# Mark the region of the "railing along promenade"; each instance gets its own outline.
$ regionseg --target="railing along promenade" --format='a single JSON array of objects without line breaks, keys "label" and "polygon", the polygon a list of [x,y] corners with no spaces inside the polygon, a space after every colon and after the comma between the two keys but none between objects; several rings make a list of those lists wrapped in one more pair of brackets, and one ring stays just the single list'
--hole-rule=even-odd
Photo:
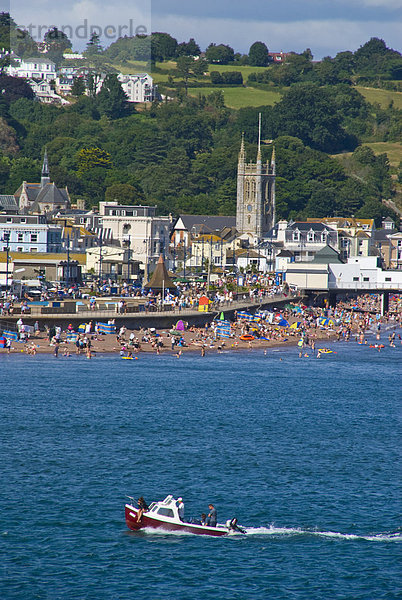
[{"label": "railing along promenade", "polygon": [[342,291],[347,290],[355,292],[368,291],[389,291],[398,293],[402,293],[402,285],[394,282],[371,282],[357,281],[355,282],[343,282],[338,284],[337,282],[329,282],[328,287],[328,291]]},{"label": "railing along promenade", "polygon": [[[109,320],[116,319],[123,321],[136,319],[149,321],[154,318],[169,317],[181,318],[198,317],[203,317],[207,320],[213,318],[216,313],[258,309],[267,306],[275,307],[286,302],[302,300],[302,295],[282,295],[264,296],[260,298],[243,298],[232,301],[211,302],[206,312],[199,311],[198,306],[190,307],[183,307],[171,305],[151,305],[147,308],[143,305],[129,305],[121,313],[118,308],[118,300],[108,300],[102,299],[101,305],[107,304],[107,308],[97,309],[91,309],[89,304],[75,303],[75,311],[71,310],[73,302],[69,301],[69,310],[64,312],[62,307],[55,308],[38,306],[34,306],[29,310],[21,313],[20,307],[16,306],[13,315],[7,314],[0,315],[0,326],[4,328],[6,324],[14,323],[20,318],[27,321],[37,321],[72,320],[76,321],[99,320]],[[48,309],[42,313],[43,308]]]}]

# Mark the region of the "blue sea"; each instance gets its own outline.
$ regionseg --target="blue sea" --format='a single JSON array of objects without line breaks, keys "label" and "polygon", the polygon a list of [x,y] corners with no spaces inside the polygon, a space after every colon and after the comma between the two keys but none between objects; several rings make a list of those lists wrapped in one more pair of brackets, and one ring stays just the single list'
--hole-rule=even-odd
[{"label": "blue sea", "polygon": [[[313,599],[377,600],[401,598],[400,458],[401,345],[379,351],[351,342],[330,345],[335,352],[319,358],[299,358],[297,348],[217,354],[185,354],[179,359],[166,355],[142,355],[134,362],[107,355],[95,358],[11,355],[0,355],[1,380],[0,599],[154,600]],[[143,495],[149,503],[170,494],[184,497],[186,516],[199,516],[211,501],[217,508],[219,522],[235,516],[249,533],[221,538],[129,531],[124,522],[125,497]]]}]

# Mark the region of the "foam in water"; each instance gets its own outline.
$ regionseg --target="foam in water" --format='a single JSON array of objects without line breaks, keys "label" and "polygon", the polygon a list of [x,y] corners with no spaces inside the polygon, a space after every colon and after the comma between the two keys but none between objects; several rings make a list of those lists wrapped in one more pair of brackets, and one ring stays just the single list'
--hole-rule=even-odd
[{"label": "foam in water", "polygon": [[[313,536],[322,538],[337,539],[351,541],[364,540],[374,542],[402,542],[402,532],[396,532],[394,533],[388,532],[370,535],[346,534],[339,532],[310,530],[298,528],[289,528],[277,527],[271,525],[268,527],[247,527],[241,526],[246,532],[247,536],[284,536],[288,537],[295,536]],[[140,531],[147,534],[158,535],[189,536],[196,535],[186,531],[172,531],[150,528],[145,528]],[[229,531],[230,536],[243,536],[242,532]]]},{"label": "foam in water", "polygon": [[294,536],[305,535],[316,536],[326,538],[349,540],[362,540],[373,541],[398,542],[402,541],[402,535],[400,532],[392,533],[385,533],[369,535],[345,534],[338,532],[327,531],[305,530],[298,528],[277,528],[272,525],[268,528],[267,527],[251,528],[245,528],[248,535],[278,535]]}]

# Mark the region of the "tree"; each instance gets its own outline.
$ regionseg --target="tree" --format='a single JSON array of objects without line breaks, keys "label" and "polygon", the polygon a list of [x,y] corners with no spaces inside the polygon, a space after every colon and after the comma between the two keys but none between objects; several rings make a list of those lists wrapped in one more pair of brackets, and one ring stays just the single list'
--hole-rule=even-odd
[{"label": "tree", "polygon": [[379,227],[383,218],[388,215],[388,211],[384,205],[380,201],[372,197],[367,199],[367,200],[360,210],[357,212],[356,217],[361,218],[374,218],[376,223],[377,227]]},{"label": "tree", "polygon": [[209,63],[226,64],[234,61],[234,50],[230,46],[222,44],[218,45],[211,43],[208,47],[206,51],[206,59]]},{"label": "tree", "polygon": [[1,156],[0,159],[0,185],[4,186],[6,183],[9,177],[10,171],[10,161],[9,157]]},{"label": "tree", "polygon": [[44,37],[44,42],[47,44],[48,48],[47,56],[52,60],[58,65],[60,64],[63,59],[63,54],[66,50],[71,48],[72,44],[67,35],[56,27],[54,27],[47,31]]},{"label": "tree", "polygon": [[4,101],[8,104],[12,103],[22,98],[25,98],[31,100],[35,97],[34,93],[32,89],[25,79],[21,78],[13,77],[6,75],[0,75],[0,88],[2,92],[1,97]]},{"label": "tree", "polygon": [[341,119],[331,91],[309,83],[301,83],[291,87],[289,91],[283,96],[282,100],[273,107],[272,114],[274,135],[289,135],[300,138],[305,144],[322,151],[331,153],[348,149],[354,149],[357,145],[357,139],[346,132],[342,126]]},{"label": "tree", "polygon": [[188,83],[190,78],[196,78],[202,76],[204,72],[208,69],[206,61],[201,59],[197,60],[190,56],[181,56],[177,59],[176,68],[176,72],[179,77],[183,79],[186,92],[186,96],[188,92]]},{"label": "tree", "polygon": [[22,183],[24,181],[28,181],[35,182],[40,180],[41,167],[39,161],[24,157],[12,159],[10,170],[10,175],[7,187],[7,191],[4,193],[14,193]]},{"label": "tree", "polygon": [[257,41],[250,47],[249,54],[249,65],[254,66],[264,67],[268,65],[269,60],[268,49],[265,43]]},{"label": "tree", "polygon": [[93,32],[87,45],[84,55],[87,58],[93,57],[95,55],[100,55],[103,53],[103,49],[100,43],[100,40],[99,35],[94,32]]},{"label": "tree", "polygon": [[116,183],[106,188],[105,197],[105,201],[112,201],[117,200],[121,204],[125,204],[130,205],[140,202],[144,202],[144,194],[142,190],[139,185],[137,188],[132,185],[125,183]]},{"label": "tree", "polygon": [[178,45],[177,40],[167,33],[162,33],[156,32],[151,34],[151,58],[152,62],[160,61],[169,60],[175,57]]},{"label": "tree", "polygon": [[110,74],[106,76],[101,89],[97,96],[97,105],[100,113],[105,115],[112,119],[124,117],[127,113],[128,106],[126,93],[124,92],[120,83],[116,75]]},{"label": "tree", "polygon": [[77,195],[82,194],[83,189],[82,182],[79,178],[75,172],[69,170],[62,166],[54,165],[50,165],[50,175],[51,181],[55,183],[59,187],[67,187],[70,193]]},{"label": "tree", "polygon": [[17,141],[16,130],[10,127],[7,123],[5,119],[0,117],[0,151],[7,155],[14,155],[18,152],[19,148]]},{"label": "tree", "polygon": [[221,73],[217,71],[211,71],[210,74],[211,83],[214,85],[220,85],[224,84],[231,85],[243,85],[243,77],[241,72],[235,71],[228,71]]},{"label": "tree", "polygon": [[178,44],[176,52],[176,57],[183,56],[191,56],[195,57],[200,55],[201,51],[199,45],[195,42],[194,38],[190,38],[189,42],[183,42]]},{"label": "tree", "polygon": [[81,175],[85,174],[90,170],[99,167],[103,169],[110,169],[112,165],[111,157],[109,153],[98,147],[94,147],[92,148],[84,148],[78,152],[77,157],[78,172],[80,176]]},{"label": "tree", "polygon": [[79,97],[84,95],[86,88],[85,82],[83,77],[75,77],[72,87],[71,92],[72,96]]}]

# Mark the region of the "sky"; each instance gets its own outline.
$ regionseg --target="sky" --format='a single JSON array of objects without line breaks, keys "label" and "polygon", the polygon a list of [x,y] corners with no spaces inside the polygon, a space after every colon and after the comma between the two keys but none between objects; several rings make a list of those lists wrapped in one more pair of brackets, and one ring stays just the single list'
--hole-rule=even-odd
[{"label": "sky", "polygon": [[[246,53],[254,41],[263,41],[271,51],[290,51],[301,52],[309,46],[316,61],[325,56],[334,56],[337,52],[347,50],[354,51],[372,37],[383,38],[389,47],[402,51],[402,0],[71,0],[67,1],[54,0],[0,0],[0,10],[9,10],[18,25],[32,26],[33,37],[38,40],[51,25],[71,27],[70,38],[75,49],[81,50],[85,48],[91,26],[98,27],[104,45],[108,45],[118,37],[119,29],[122,34],[131,34],[153,31],[168,32],[180,41],[194,37],[203,50],[210,42],[230,44],[237,52]],[[43,34],[39,35],[41,26]]]}]

